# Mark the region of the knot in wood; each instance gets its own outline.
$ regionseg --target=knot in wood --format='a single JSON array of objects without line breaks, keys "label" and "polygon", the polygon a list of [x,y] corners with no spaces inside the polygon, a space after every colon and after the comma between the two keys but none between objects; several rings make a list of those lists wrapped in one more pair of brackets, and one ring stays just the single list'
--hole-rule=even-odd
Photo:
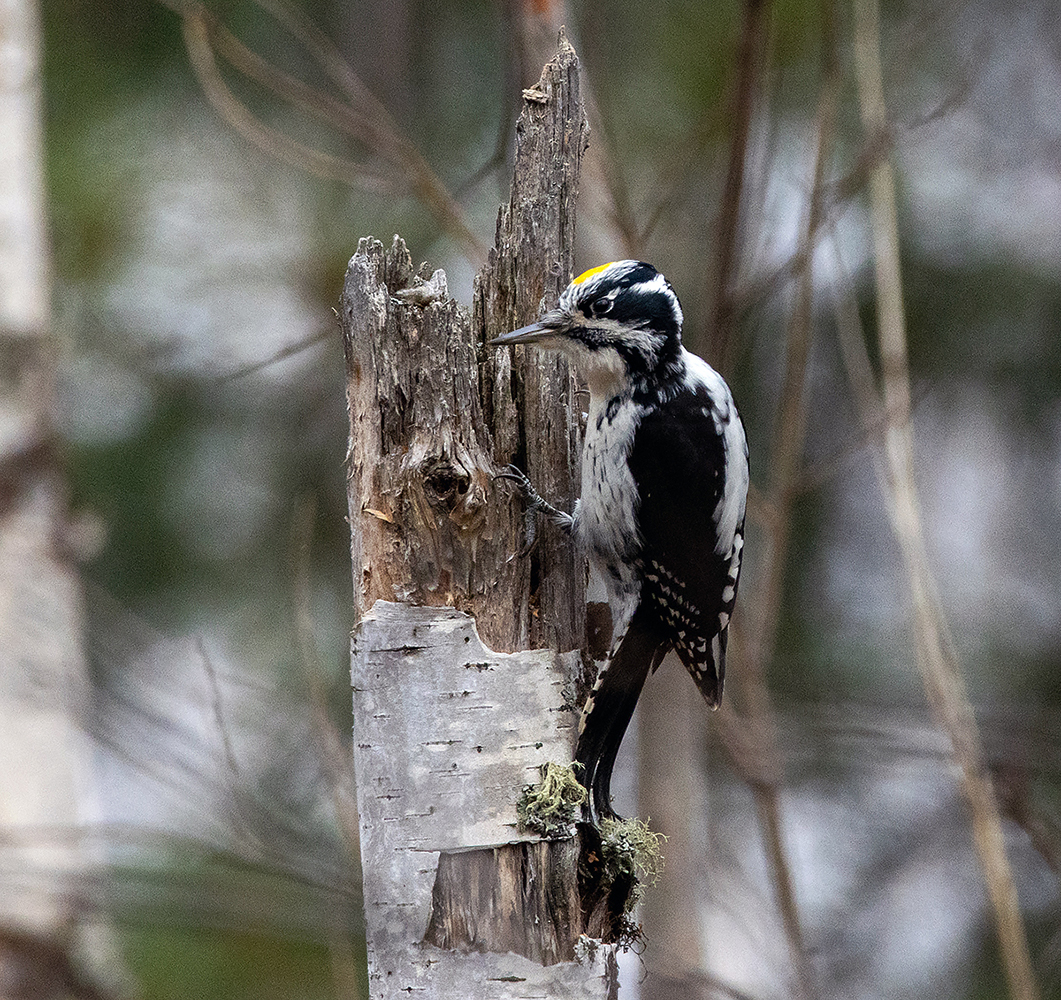
[{"label": "knot in wood", "polygon": [[471,480],[468,474],[456,466],[452,459],[445,455],[428,457],[420,467],[426,496],[433,507],[444,507],[449,511],[469,489]]},{"label": "knot in wood", "polygon": [[483,517],[485,505],[481,490],[475,488],[471,474],[449,456],[437,455],[428,458],[421,464],[420,469],[425,497],[436,513],[443,514],[465,531],[478,526]]}]

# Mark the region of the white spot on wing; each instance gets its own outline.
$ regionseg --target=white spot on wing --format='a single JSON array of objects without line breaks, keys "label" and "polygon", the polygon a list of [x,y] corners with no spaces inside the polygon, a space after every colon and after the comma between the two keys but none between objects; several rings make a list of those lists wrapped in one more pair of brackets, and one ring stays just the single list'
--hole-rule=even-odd
[{"label": "white spot on wing", "polygon": [[713,514],[717,527],[716,554],[728,555],[734,547],[738,528],[744,519],[749,478],[746,437],[740,420],[736,416],[736,408],[730,390],[721,376],[707,362],[682,348],[682,355],[690,378],[701,385],[712,398],[717,412],[715,425],[724,438],[726,467],[723,478],[723,493]]}]

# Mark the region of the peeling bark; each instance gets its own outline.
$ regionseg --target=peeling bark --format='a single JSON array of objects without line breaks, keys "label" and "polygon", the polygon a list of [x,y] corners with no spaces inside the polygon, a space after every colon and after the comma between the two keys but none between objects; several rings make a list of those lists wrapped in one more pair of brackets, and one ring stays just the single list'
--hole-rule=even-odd
[{"label": "peeling bark", "polygon": [[577,721],[567,680],[575,654],[560,656],[549,649],[499,654],[482,645],[471,618],[455,609],[419,607],[379,602],[363,617],[353,644],[355,755],[371,994],[374,1000],[416,996],[445,998],[606,997],[616,986],[614,948],[579,940],[584,928],[577,876],[581,849],[578,840],[545,842],[518,830],[516,803],[521,787],[535,781],[541,763],[570,758]]},{"label": "peeling bark", "polygon": [[577,870],[580,850],[577,838],[552,844],[523,842],[459,854],[441,854],[433,891],[431,917],[424,940],[441,948],[516,953],[544,965],[573,960],[582,922],[577,882]]}]

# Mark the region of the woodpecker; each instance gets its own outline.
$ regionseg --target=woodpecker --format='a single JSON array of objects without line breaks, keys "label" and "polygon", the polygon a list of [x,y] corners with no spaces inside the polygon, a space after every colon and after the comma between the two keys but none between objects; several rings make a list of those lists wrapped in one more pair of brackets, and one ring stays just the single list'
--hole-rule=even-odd
[{"label": "woodpecker", "polygon": [[709,364],[681,346],[683,313],[673,287],[651,264],[625,259],[590,269],[574,279],[560,297],[558,305],[534,323],[488,342],[493,345],[529,344],[565,353],[588,384],[589,408],[582,454],[581,494],[570,515],[544,500],[522,472],[513,466],[501,476],[514,480],[526,506],[541,512],[583,546],[607,586],[616,639],[583,711],[575,757],[585,771],[579,776],[590,793],[589,818],[614,818],[609,786],[615,760],[646,678],[673,647],[712,710],[722,698],[728,629],[739,584],[749,471],[746,435],[728,385]]}]

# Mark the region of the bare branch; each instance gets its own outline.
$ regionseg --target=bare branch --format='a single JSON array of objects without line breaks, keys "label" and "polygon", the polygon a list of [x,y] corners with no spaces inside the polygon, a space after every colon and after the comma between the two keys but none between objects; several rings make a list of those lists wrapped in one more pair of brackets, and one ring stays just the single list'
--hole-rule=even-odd
[{"label": "bare branch", "polygon": [[832,155],[841,77],[835,53],[831,0],[825,0],[823,7],[823,82],[816,115],[817,146],[811,194],[801,242],[802,265],[798,274],[797,301],[788,326],[781,400],[773,439],[771,497],[772,516],[766,533],[766,553],[757,589],[751,641],[742,671],[745,707],[760,744],[756,751],[767,763],[761,774],[750,778],[796,978],[799,996],[814,997],[816,991],[803,939],[793,881],[782,834],[779,795],[780,778],[783,772],[773,705],[765,678],[766,669],[776,650],[778,624],[790,539],[792,505],[800,475],[805,433],[805,393],[806,371],[812,338],[813,250],[825,209],[825,175]]},{"label": "bare branch", "polygon": [[738,58],[737,80],[733,114],[734,127],[717,237],[718,252],[715,277],[714,318],[711,327],[712,362],[721,370],[725,371],[725,361],[735,315],[732,283],[739,252],[738,243],[741,204],[749,130],[760,78],[760,71],[768,39],[767,25],[770,9],[770,0],[745,0],[743,25]]},{"label": "bare branch", "polygon": [[283,161],[322,177],[334,179],[383,193],[393,193],[393,185],[389,178],[348,160],[325,153],[303,144],[264,124],[239,101],[225,83],[218,68],[211,45],[207,17],[203,11],[189,11],[184,15],[183,31],[192,66],[207,97],[218,112],[237,131],[264,151]]},{"label": "bare branch", "polygon": [[[311,553],[316,502],[312,496],[304,496],[297,503],[291,526],[291,556],[296,635],[301,665],[307,684],[314,723],[312,729],[322,767],[328,779],[337,823],[352,862],[361,854],[354,782],[350,767],[350,748],[343,745],[338,733],[328,718],[321,663],[314,636],[314,623],[310,606]],[[328,940],[333,980],[337,997],[363,1000],[355,961],[350,952],[350,944],[336,915],[329,914]]]},{"label": "bare branch", "polygon": [[[909,378],[894,175],[890,162],[883,162],[870,173],[870,198],[877,292],[878,339],[881,358],[883,396],[888,423],[885,445],[886,471],[894,531],[901,548],[914,606],[918,659],[926,694],[940,726],[949,737],[961,775],[961,785],[970,808],[974,840],[991,902],[1010,993],[1017,1000],[1035,1000],[1039,995],[1011,871],[1005,851],[1000,814],[989,776],[985,770],[977,723],[965,689],[960,667],[939,602],[936,585],[928,562],[914,474]],[[864,126],[870,135],[883,127],[887,119],[880,61],[879,10],[877,0],[855,0],[855,49],[857,76]]]},{"label": "bare branch", "polygon": [[[307,49],[348,98],[344,101],[310,86],[268,62],[237,39],[200,3],[179,4],[186,45],[192,66],[208,100],[233,128],[268,154],[314,174],[384,194],[409,194],[419,199],[435,217],[441,227],[457,239],[472,262],[485,260],[487,249],[468,226],[463,211],[412,142],[406,138],[397,123],[352,70],[332,43],[298,11],[282,0],[259,0]],[[215,51],[240,72],[303,111],[362,143],[381,163],[377,165],[330,154],[300,142],[265,124],[228,88],[217,64]]]},{"label": "bare branch", "polygon": [[324,673],[314,635],[315,625],[310,607],[311,551],[316,502],[312,496],[304,496],[297,504],[291,524],[291,562],[296,634],[300,663],[307,686],[314,721],[313,734],[317,742],[317,754],[329,782],[338,825],[351,857],[357,859],[359,848],[359,836],[354,783],[349,766],[350,747],[343,744],[338,732],[329,719],[323,679]]}]

